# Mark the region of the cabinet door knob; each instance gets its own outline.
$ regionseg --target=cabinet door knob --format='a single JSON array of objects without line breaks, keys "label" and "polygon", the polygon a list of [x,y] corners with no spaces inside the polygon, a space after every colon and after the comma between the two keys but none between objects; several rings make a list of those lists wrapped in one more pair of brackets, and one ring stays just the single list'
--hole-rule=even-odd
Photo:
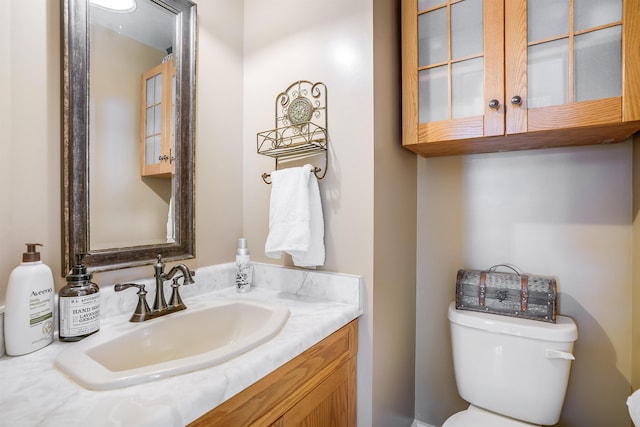
[{"label": "cabinet door knob", "polygon": [[522,98],[520,96],[516,95],[511,98],[511,104],[516,105],[520,105],[522,101]]},{"label": "cabinet door knob", "polygon": [[496,99],[491,99],[488,104],[489,108],[494,109],[496,109],[499,105],[499,101]]}]

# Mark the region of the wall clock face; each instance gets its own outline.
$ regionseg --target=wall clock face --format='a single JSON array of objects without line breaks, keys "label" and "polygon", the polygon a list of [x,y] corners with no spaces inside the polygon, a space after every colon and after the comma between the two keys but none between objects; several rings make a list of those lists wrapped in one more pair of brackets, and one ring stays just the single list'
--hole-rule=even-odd
[{"label": "wall clock face", "polygon": [[289,120],[291,124],[296,125],[304,122],[308,122],[311,118],[313,109],[311,102],[307,98],[303,97],[298,97],[292,101],[288,109],[287,115]]}]

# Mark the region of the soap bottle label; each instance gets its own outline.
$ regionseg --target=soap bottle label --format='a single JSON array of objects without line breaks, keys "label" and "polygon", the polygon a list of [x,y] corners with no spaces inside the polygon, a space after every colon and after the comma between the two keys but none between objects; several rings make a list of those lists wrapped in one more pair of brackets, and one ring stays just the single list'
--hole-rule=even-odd
[{"label": "soap bottle label", "polygon": [[31,336],[32,340],[31,344],[43,343],[44,344],[51,342],[53,338],[53,310],[52,312],[53,291],[52,287],[38,291],[31,291],[29,298],[29,326],[33,332]]},{"label": "soap bottle label", "polygon": [[61,317],[60,320],[60,336],[67,337],[85,335],[99,330],[100,295],[98,292],[90,295],[69,297],[61,297],[59,300]]}]

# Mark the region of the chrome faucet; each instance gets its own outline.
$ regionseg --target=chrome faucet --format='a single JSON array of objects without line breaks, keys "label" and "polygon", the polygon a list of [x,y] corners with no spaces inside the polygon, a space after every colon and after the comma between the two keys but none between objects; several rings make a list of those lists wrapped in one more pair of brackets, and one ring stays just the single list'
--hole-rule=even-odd
[{"label": "chrome faucet", "polygon": [[[160,254],[157,257],[157,261],[154,266],[154,274],[156,289],[153,309],[149,309],[146,299],[145,285],[131,283],[119,284],[114,285],[114,289],[117,293],[130,287],[136,287],[139,289],[138,294],[139,299],[138,304],[129,322],[140,322],[162,316],[177,311],[187,309],[181,298],[179,292],[179,278],[183,279],[182,285],[193,284],[195,272],[191,270],[184,264],[178,264],[174,266],[166,274],[164,271],[165,266]],[[172,292],[168,305],[164,295],[164,282],[167,280],[172,280]]]}]

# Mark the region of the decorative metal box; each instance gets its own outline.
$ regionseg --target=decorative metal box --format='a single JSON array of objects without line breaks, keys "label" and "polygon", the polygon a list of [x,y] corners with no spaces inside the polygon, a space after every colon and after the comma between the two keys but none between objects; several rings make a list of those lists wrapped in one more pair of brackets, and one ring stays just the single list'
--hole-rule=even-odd
[{"label": "decorative metal box", "polygon": [[[478,311],[555,323],[556,315],[557,287],[554,277],[525,275],[508,265],[496,265],[487,270],[476,270],[460,269],[457,274],[456,285],[456,309]],[[499,267],[506,267],[514,272],[502,272],[494,271]]]}]

